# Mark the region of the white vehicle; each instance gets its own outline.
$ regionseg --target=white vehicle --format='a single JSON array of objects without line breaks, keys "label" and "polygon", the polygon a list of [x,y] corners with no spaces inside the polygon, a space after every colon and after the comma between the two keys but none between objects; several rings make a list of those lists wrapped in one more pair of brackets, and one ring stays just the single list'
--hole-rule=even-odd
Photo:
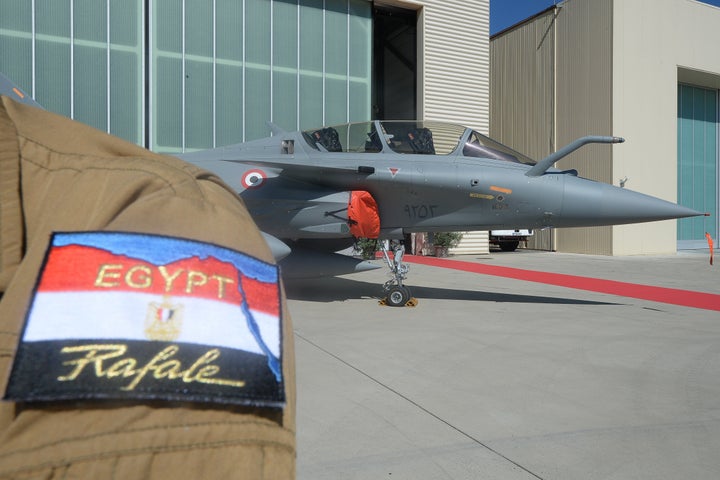
[{"label": "white vehicle", "polygon": [[498,246],[503,251],[515,251],[521,241],[527,241],[528,237],[533,236],[533,230],[529,229],[517,229],[513,230],[496,230],[490,231],[489,238],[489,244]]}]

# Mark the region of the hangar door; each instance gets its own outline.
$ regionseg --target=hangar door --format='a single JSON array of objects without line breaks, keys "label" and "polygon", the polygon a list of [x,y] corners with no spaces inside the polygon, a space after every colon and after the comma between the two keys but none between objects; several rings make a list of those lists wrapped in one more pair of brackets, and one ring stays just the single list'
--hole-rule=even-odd
[{"label": "hangar door", "polygon": [[404,120],[415,119],[417,115],[417,11],[381,5],[374,8],[373,15],[373,87],[372,112],[373,118],[383,119]]},{"label": "hangar door", "polygon": [[702,248],[707,246],[705,232],[709,232],[716,241],[718,237],[718,225],[717,214],[720,209],[718,190],[720,179],[718,166],[719,162],[719,128],[718,90],[680,84],[678,90],[678,203],[702,212],[709,212],[711,217],[696,217],[678,220],[678,248],[683,249]]}]

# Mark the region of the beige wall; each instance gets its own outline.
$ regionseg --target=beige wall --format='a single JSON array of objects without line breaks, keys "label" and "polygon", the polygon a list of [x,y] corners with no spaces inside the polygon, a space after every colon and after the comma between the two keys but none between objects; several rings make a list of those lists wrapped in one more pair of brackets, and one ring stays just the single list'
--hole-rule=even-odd
[{"label": "beige wall", "polygon": [[[582,176],[617,185],[625,176],[627,188],[671,201],[677,201],[677,85],[679,81],[720,89],[720,9],[692,0],[568,0],[560,3],[554,27],[556,44],[554,57],[540,48],[533,48],[531,38],[548,24],[547,16],[542,15],[492,39],[492,133],[505,142],[536,157],[543,151],[515,130],[533,127],[542,138],[551,130],[555,149],[579,137],[590,134],[623,136],[626,143],[611,146],[603,145],[584,147],[559,163],[558,168],[576,168]],[[556,247],[558,251],[618,255],[673,253],[677,248],[676,220],[623,226],[556,230]],[[551,116],[537,106],[547,104],[545,80],[528,74],[534,69],[545,69],[551,63],[555,74]],[[529,102],[521,97],[521,88],[543,97]],[[535,126],[523,123],[521,104],[529,107],[526,112]],[[524,75],[538,85],[522,86],[517,78]]]},{"label": "beige wall", "polygon": [[[625,187],[672,201],[677,201],[677,93],[678,71],[693,80],[692,71],[710,72],[710,75],[696,75],[694,79],[702,84],[720,75],[720,9],[691,0],[614,0],[613,116],[614,133],[626,137],[626,143],[615,147],[613,161],[613,178],[616,185],[620,178],[629,177]],[[665,253],[676,251],[676,220],[644,224],[614,227],[613,253],[617,255]]]}]

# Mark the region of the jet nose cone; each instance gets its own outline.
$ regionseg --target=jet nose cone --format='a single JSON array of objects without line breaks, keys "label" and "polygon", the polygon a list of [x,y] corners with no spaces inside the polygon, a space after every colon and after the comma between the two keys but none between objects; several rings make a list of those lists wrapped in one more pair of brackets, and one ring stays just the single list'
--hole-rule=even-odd
[{"label": "jet nose cone", "polygon": [[686,207],[654,197],[610,185],[603,184],[603,189],[601,195],[601,210],[605,216],[618,218],[619,223],[632,223],[653,221],[682,218],[703,215],[702,213]]},{"label": "jet nose cone", "polygon": [[563,201],[563,218],[569,220],[573,218],[583,226],[593,226],[638,223],[705,215],[689,208],[648,195],[602,183],[594,182],[580,178],[575,178],[565,184],[565,193]]}]

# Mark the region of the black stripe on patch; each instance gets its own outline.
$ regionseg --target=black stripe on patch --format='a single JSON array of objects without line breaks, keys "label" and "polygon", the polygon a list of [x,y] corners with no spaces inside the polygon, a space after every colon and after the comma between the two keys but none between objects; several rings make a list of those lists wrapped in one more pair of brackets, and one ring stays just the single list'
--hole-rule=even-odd
[{"label": "black stripe on patch", "polygon": [[7,388],[5,399],[17,401],[43,401],[97,399],[138,400],[160,400],[219,403],[269,407],[283,407],[285,400],[283,382],[278,380],[269,367],[266,356],[233,349],[194,344],[151,341],[105,340],[21,342],[13,368],[13,374]]}]

